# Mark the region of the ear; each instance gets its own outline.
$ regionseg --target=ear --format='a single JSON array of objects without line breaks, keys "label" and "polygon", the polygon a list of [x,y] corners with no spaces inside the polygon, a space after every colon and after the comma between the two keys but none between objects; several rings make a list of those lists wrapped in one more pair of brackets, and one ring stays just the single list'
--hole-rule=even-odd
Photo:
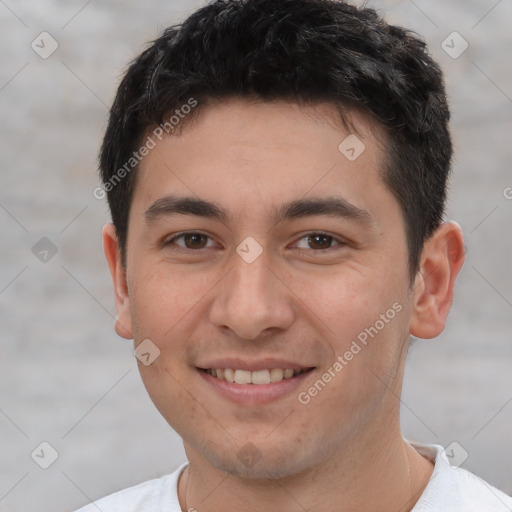
[{"label": "ear", "polygon": [[459,225],[454,222],[444,222],[439,227],[425,244],[422,252],[419,269],[415,279],[413,291],[413,309],[410,324],[410,333],[415,337],[428,339],[433,338],[442,333],[445,327],[447,317],[453,301],[455,280],[464,262],[465,252],[462,231]]},{"label": "ear", "polygon": [[113,283],[115,295],[115,301],[117,313],[117,317],[115,325],[115,329],[118,335],[126,339],[133,339],[129,296],[126,278],[126,272],[121,260],[121,255],[116,232],[113,224],[106,224],[103,229],[103,246],[105,255],[110,271]]}]

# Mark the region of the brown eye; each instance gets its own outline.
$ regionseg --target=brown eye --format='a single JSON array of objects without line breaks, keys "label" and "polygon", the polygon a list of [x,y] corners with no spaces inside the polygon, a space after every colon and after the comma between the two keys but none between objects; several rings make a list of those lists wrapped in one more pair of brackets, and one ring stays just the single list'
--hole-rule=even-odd
[{"label": "brown eye", "polygon": [[183,235],[183,239],[186,247],[193,249],[201,248],[205,247],[208,237],[204,235],[197,233],[189,234]]},{"label": "brown eye", "polygon": [[328,235],[322,234],[315,234],[313,235],[309,235],[307,238],[308,245],[313,249],[326,249],[330,248],[333,241],[333,237]]},{"label": "brown eye", "polygon": [[205,248],[211,247],[213,242],[210,237],[204,234],[197,232],[190,232],[186,233],[182,233],[165,242],[165,246],[176,246],[182,249],[186,249],[197,250]]},{"label": "brown eye", "polygon": [[338,249],[342,249],[346,244],[343,240],[322,232],[311,232],[305,235],[295,243],[295,247],[303,251],[316,252],[332,250]]}]

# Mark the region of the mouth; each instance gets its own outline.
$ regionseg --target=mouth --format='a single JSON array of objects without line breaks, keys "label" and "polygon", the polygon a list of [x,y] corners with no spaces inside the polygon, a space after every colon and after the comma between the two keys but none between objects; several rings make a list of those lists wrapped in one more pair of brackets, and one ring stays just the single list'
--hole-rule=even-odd
[{"label": "mouth", "polygon": [[246,366],[246,368],[204,368],[196,367],[199,376],[207,388],[224,399],[241,406],[247,406],[251,407],[264,405],[288,397],[293,397],[301,387],[305,385],[305,381],[316,368],[312,367],[288,368],[260,368],[256,369]]},{"label": "mouth", "polygon": [[205,369],[199,368],[199,370],[206,373],[214,378],[228,382],[243,385],[251,384],[254,385],[263,385],[281,382],[281,381],[291,379],[314,369],[315,368],[302,368],[298,369],[288,368],[274,368],[251,371],[250,370],[227,368],[213,368]]}]

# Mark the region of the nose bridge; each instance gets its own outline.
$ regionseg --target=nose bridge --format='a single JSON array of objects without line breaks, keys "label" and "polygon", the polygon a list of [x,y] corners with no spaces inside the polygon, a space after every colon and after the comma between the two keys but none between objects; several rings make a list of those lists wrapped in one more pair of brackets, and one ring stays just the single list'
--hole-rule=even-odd
[{"label": "nose bridge", "polygon": [[233,254],[231,270],[220,285],[215,298],[211,313],[211,321],[218,327],[227,327],[234,331],[241,338],[253,339],[266,329],[273,328],[286,329],[293,320],[293,313],[289,299],[286,295],[286,288],[279,281],[269,267],[271,263],[263,252],[253,260],[243,258],[243,254]]},{"label": "nose bridge", "polygon": [[268,306],[268,300],[272,294],[272,287],[271,278],[275,279],[268,267],[267,259],[262,255],[254,261],[248,262],[237,256],[234,260],[229,284],[230,290],[228,297],[230,300],[234,300],[244,308],[253,309],[258,308],[263,309],[262,306]]}]

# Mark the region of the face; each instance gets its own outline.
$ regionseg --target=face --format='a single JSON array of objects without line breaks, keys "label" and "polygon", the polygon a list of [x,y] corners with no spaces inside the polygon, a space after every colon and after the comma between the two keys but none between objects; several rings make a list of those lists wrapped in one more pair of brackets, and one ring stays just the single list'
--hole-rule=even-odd
[{"label": "face", "polygon": [[117,303],[122,334],[144,348],[146,364],[139,362],[142,379],[158,410],[183,438],[189,455],[233,473],[254,477],[290,475],[322,463],[358,439],[382,438],[382,421],[398,426],[398,403],[412,307],[404,221],[399,205],[378,174],[383,162],[384,135],[370,120],[354,113],[351,118],[358,139],[335,120],[335,107],[325,104],[304,108],[286,102],[250,103],[240,99],[205,106],[196,120],[178,137],[166,137],[141,162],[130,214],[125,275],[117,265]]}]

